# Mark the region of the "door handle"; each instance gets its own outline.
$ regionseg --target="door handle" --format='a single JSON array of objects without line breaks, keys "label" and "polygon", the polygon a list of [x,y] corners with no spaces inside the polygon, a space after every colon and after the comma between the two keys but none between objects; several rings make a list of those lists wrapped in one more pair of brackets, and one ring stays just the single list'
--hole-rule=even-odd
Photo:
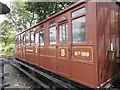
[{"label": "door handle", "polygon": [[107,57],[110,57],[110,50],[108,50],[107,53]]}]

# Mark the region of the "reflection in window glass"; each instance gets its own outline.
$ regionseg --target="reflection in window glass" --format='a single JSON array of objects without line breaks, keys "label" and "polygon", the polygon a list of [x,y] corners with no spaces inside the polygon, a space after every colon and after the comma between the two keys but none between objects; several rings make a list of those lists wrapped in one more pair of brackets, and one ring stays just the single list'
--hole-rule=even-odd
[{"label": "reflection in window glass", "polygon": [[40,26],[40,29],[43,29],[44,27],[44,25]]},{"label": "reflection in window glass", "polygon": [[44,30],[42,31],[40,31],[40,45],[44,45]]},{"label": "reflection in window glass", "polygon": [[86,36],[85,23],[85,17],[86,16],[82,17],[76,19],[72,21],[72,31],[73,39],[73,43],[77,43],[84,42],[86,40]]},{"label": "reflection in window glass", "polygon": [[29,43],[29,37],[27,33],[25,43],[27,46]]},{"label": "reflection in window glass", "polygon": [[23,35],[23,45],[25,45],[25,35]]},{"label": "reflection in window glass", "polygon": [[33,29],[30,33],[31,37],[30,38],[31,40],[30,41],[32,46],[34,43],[34,33]]},{"label": "reflection in window glass", "polygon": [[35,33],[35,45],[39,45],[39,33],[37,33],[39,32]]},{"label": "reflection in window glass", "polygon": [[24,45],[24,38],[25,36],[23,32],[21,35],[21,45]]},{"label": "reflection in window glass", "polygon": [[49,26],[56,24],[55,20],[54,20],[50,22],[49,21]]},{"label": "reflection in window glass", "polygon": [[56,44],[56,27],[51,27],[49,32],[50,34],[50,44]]},{"label": "reflection in window glass", "polygon": [[60,41],[68,41],[68,25],[64,24],[62,25],[60,25]]},{"label": "reflection in window glass", "polygon": [[82,8],[72,13],[72,17],[75,17],[81,15],[79,14],[84,14],[85,12],[85,8]]}]

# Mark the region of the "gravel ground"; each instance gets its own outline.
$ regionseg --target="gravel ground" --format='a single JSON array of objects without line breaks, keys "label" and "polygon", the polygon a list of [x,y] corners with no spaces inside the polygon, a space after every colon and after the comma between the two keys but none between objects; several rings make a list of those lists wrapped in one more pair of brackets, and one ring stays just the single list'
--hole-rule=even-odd
[{"label": "gravel ground", "polygon": [[10,84],[10,87],[6,87],[10,89],[10,88],[14,89],[12,88],[22,88],[22,90],[24,89],[37,88],[38,88],[38,84],[37,84],[32,80],[29,78],[24,74],[12,66],[13,65],[7,64],[9,65],[5,65],[5,72],[9,73],[9,77],[8,75],[5,79],[5,82]]}]

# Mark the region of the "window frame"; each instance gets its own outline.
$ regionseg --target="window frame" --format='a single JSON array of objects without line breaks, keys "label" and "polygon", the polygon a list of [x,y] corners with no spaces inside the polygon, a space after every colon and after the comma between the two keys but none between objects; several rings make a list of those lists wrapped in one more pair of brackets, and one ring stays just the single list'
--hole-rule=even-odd
[{"label": "window frame", "polygon": [[[57,43],[57,29],[56,25],[51,25],[53,26],[49,26],[49,45],[56,45]],[[56,43],[55,44],[51,43],[50,42],[50,28],[51,28],[54,27],[56,28]]]},{"label": "window frame", "polygon": [[21,33],[21,38],[20,36],[21,40],[20,42],[22,43],[20,44],[21,46],[25,45],[24,42],[25,33]]},{"label": "window frame", "polygon": [[[58,28],[58,38],[59,44],[66,43],[70,42],[69,41],[69,25],[68,21],[64,21],[64,22],[59,23]],[[66,25],[64,24],[68,25],[68,40],[66,41],[60,41],[60,25]]]},{"label": "window frame", "polygon": [[[30,44],[30,33],[31,32],[27,31],[25,33],[25,46],[29,46]],[[28,36],[28,43],[26,45],[26,36]]]},{"label": "window frame", "polygon": [[[49,45],[53,45],[51,46],[56,45],[57,45],[57,24],[55,19],[53,19],[49,21],[48,24],[49,25],[48,30],[48,35],[49,33],[48,37],[49,35],[49,40],[48,41]],[[56,43],[55,44],[51,43],[50,42],[50,28],[51,28],[54,27],[56,28]],[[55,21],[55,24],[51,25],[49,23],[53,21]]]},{"label": "window frame", "polygon": [[[82,8],[85,8],[86,9],[86,5],[85,4],[81,5],[81,6],[76,8],[72,10],[71,9],[70,16],[71,14],[71,19],[73,19],[82,15],[84,15],[82,14],[81,14],[75,17],[72,17],[72,13]],[[86,14],[86,10],[85,9],[85,13],[83,13]]]},{"label": "window frame", "polygon": [[[49,27],[56,25],[56,20],[54,19],[49,21]],[[54,23],[52,24],[50,24],[52,22],[54,21]]]},{"label": "window frame", "polygon": [[[30,46],[31,46],[35,45],[35,38],[34,33],[35,29],[33,29],[35,28],[31,29],[29,33],[30,33]],[[31,36],[33,34],[34,39],[32,40],[34,40],[32,44],[31,41],[31,39],[32,41]],[[32,33],[31,32],[32,30]]]},{"label": "window frame", "polygon": [[[73,19],[80,16],[85,14],[86,13],[86,9],[85,5],[82,5],[82,6],[78,8],[73,10],[71,13],[71,18],[73,18]],[[85,12],[77,16],[72,17],[72,13],[77,11],[83,8],[84,8],[85,8]]]},{"label": "window frame", "polygon": [[[34,44],[35,46],[39,46],[39,31],[36,30],[34,33]],[[38,44],[36,44],[36,33],[38,33]]]},{"label": "window frame", "polygon": [[21,35],[19,33],[18,38],[18,46],[21,46]]},{"label": "window frame", "polygon": [[23,34],[23,38],[22,36],[23,41],[22,45],[23,44],[24,47],[25,45],[24,37],[26,41],[26,36],[24,32]]},{"label": "window frame", "polygon": [[[43,24],[39,26],[40,31],[41,30],[44,29],[44,25]],[[40,28],[41,27],[43,28]]]},{"label": "window frame", "polygon": [[[77,8],[75,8],[75,9],[71,11],[71,40],[72,44],[77,45],[83,45],[87,43],[87,28],[85,26],[86,34],[86,40],[84,42],[74,43],[73,42],[73,34],[72,25],[72,21],[81,17],[85,17],[85,21],[87,21],[86,17],[87,19],[86,15],[87,17],[86,12],[86,7],[84,3],[81,7]],[[72,13],[82,8],[85,8],[85,12],[84,13],[79,15],[75,17],[72,17]],[[87,22],[86,23],[87,25]]]},{"label": "window frame", "polygon": [[[40,24],[42,25],[39,25],[39,32],[38,30],[39,36],[39,45],[42,46],[46,45],[45,44],[45,25],[44,24]],[[41,45],[40,40],[40,31],[44,31],[44,44],[42,45]],[[42,26],[44,27],[40,29],[41,26]]]},{"label": "window frame", "polygon": [[[40,46],[44,46],[45,44],[45,33],[44,28],[40,30],[39,33],[39,44]],[[40,39],[40,32],[43,31],[44,31],[44,40],[43,43],[44,41],[43,45],[41,44]]]},{"label": "window frame", "polygon": [[15,38],[15,46],[19,46],[19,40],[17,35]]},{"label": "window frame", "polygon": [[22,32],[20,35],[20,39],[19,46],[22,46]]}]

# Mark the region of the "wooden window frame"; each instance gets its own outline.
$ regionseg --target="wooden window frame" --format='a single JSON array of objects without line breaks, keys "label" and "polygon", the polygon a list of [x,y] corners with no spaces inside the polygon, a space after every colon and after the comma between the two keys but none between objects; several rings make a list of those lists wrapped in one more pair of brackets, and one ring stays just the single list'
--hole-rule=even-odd
[{"label": "wooden window frame", "polygon": [[[35,44],[35,38],[34,31],[35,33],[34,27],[32,30],[31,29],[29,33],[30,33],[30,46],[36,45]],[[32,39],[31,40],[31,35],[33,34],[34,39],[32,40],[34,40],[32,45],[31,41]],[[32,33],[31,32],[32,31]]]},{"label": "wooden window frame", "polygon": [[[64,21],[60,23],[59,22],[58,29],[58,38],[59,44],[67,44],[69,41],[69,29],[68,30],[68,40],[66,41],[60,41],[60,30],[59,26],[64,24],[68,25],[68,21]],[[68,27],[69,28],[69,25]]]},{"label": "wooden window frame", "polygon": [[[81,17],[85,17],[84,16],[86,17],[86,7],[84,3],[81,7],[77,8],[75,8],[75,9],[71,11],[71,31],[73,32],[72,29],[72,21]],[[72,17],[72,13],[82,8],[85,8],[85,13],[79,15],[75,17]],[[72,35],[73,33],[71,33],[72,37],[71,40],[72,40],[72,44],[75,45],[85,45],[87,42],[87,28],[86,31],[86,40],[84,42],[74,43],[73,42],[73,35]]]},{"label": "wooden window frame", "polygon": [[[44,27],[43,29],[40,29],[39,32],[39,45],[42,46],[46,45],[45,44],[45,33]],[[40,32],[43,31],[44,31],[44,44],[42,45],[41,45],[40,40]]]}]

